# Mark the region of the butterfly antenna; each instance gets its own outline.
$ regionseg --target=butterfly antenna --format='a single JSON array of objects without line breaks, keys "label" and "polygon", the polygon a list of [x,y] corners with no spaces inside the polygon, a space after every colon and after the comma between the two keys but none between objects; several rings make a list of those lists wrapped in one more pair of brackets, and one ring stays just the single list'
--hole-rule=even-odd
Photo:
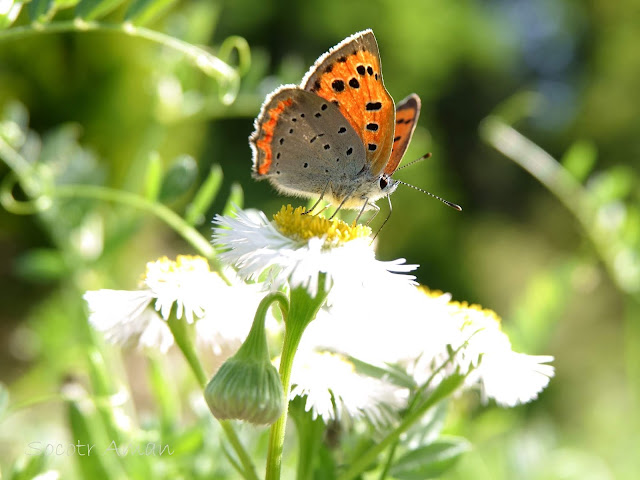
[{"label": "butterfly antenna", "polygon": [[407,183],[399,180],[394,180],[399,183],[407,186],[419,191],[432,197],[440,201],[446,205],[458,211],[462,211],[462,207],[456,204],[442,198],[432,193]]},{"label": "butterfly antenna", "polygon": [[405,168],[420,162],[432,156],[431,152],[427,153],[421,157],[406,164],[396,169],[396,171],[398,171]]}]

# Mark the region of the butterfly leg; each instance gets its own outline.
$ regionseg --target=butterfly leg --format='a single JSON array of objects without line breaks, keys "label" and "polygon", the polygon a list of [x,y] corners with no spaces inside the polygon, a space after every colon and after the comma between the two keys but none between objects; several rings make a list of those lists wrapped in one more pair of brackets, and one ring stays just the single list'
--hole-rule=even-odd
[{"label": "butterfly leg", "polygon": [[378,230],[376,232],[373,238],[372,239],[372,244],[375,239],[376,239],[378,235],[389,219],[391,215],[392,211],[392,205],[390,199],[390,195],[387,195],[387,197],[389,205],[389,213]]},{"label": "butterfly leg", "polygon": [[[302,213],[304,215],[310,214],[320,203],[322,201],[325,194],[331,182],[329,180],[323,189],[323,190],[319,198],[314,204],[311,208]],[[318,214],[323,212],[327,207],[325,206]]]},{"label": "butterfly leg", "polygon": [[329,220],[333,220],[333,219],[343,206],[351,197],[354,192],[355,192],[355,188],[354,188],[347,194],[338,206],[335,211],[329,218]]},{"label": "butterfly leg", "polygon": [[373,203],[369,203],[369,198],[365,198],[364,204],[363,205],[354,222],[354,226],[358,222],[363,214],[366,210],[368,205],[370,205],[374,211],[374,213],[371,217],[367,222],[366,225],[368,225],[375,217],[379,211],[379,207],[377,207],[377,205]]}]

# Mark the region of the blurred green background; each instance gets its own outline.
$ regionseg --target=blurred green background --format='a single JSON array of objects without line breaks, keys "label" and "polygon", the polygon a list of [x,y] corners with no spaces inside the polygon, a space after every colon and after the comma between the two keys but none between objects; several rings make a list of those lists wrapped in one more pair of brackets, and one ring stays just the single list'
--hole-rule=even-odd
[{"label": "blurred green background", "polygon": [[[0,110],[25,106],[31,128],[50,143],[60,138],[66,149],[53,154],[60,182],[89,182],[139,192],[151,153],[156,151],[165,169],[200,183],[214,163],[221,165],[225,180],[219,198],[198,228],[208,235],[210,217],[221,209],[234,181],[244,188],[245,205],[273,213],[286,201],[267,185],[250,178],[251,154],[247,139],[264,96],[281,83],[297,83],[317,57],[346,36],[371,27],[379,43],[386,87],[397,102],[412,91],[422,98],[422,114],[405,162],[432,151],[433,157],[397,174],[400,178],[464,206],[460,214],[411,189],[400,187],[393,197],[393,214],[378,238],[380,259],[404,258],[419,265],[418,280],[432,288],[451,292],[455,299],[478,303],[499,313],[517,351],[555,355],[556,376],[537,402],[513,409],[483,408],[475,398],[464,398],[452,410],[447,431],[467,436],[475,446],[446,478],[457,479],[636,479],[640,473],[640,403],[640,308],[638,168],[640,156],[640,6],[636,0],[485,0],[307,1],[232,0],[226,1],[177,1],[149,27],[216,50],[227,37],[237,35],[247,39],[252,57],[235,102],[227,106],[220,101],[220,86],[177,53],[148,41],[113,33],[36,34],[13,40],[0,38]],[[94,287],[132,288],[149,260],[191,251],[186,244],[157,220],[95,202],[62,205],[47,217],[16,215],[0,208],[0,377],[20,400],[55,389],[66,377],[82,371],[76,348],[87,336],[80,291]],[[482,120],[497,112],[523,135],[564,163],[592,207],[580,221],[566,204],[574,198],[557,199],[545,186],[491,146],[479,133]],[[90,222],[95,211],[104,216],[105,249],[78,262],[51,252],[64,251],[76,226]],[[167,201],[181,213],[195,187]],[[125,6],[108,14],[105,21],[121,21]],[[64,425],[64,419],[51,415],[37,422]],[[11,446],[0,459],[8,463],[17,451]],[[55,20],[73,17],[72,11],[60,11]],[[0,441],[8,447],[12,436],[3,431]],[[0,162],[0,178],[9,174],[6,164]],[[16,23],[30,22],[24,10]]]}]

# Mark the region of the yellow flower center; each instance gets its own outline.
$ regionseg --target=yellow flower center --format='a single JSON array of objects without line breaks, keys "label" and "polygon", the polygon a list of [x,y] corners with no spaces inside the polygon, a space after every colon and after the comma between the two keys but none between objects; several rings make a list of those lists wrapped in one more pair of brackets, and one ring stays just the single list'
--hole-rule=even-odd
[{"label": "yellow flower center", "polygon": [[[500,325],[502,319],[492,310],[485,308],[477,304],[470,304],[464,300],[462,302],[450,300],[447,304],[454,309],[456,314],[463,315],[470,318],[473,315],[479,315],[487,320],[493,321]],[[437,298],[442,296],[443,292],[439,290],[431,290],[427,287],[421,285],[417,287],[421,292],[430,297]]]},{"label": "yellow flower center", "polygon": [[458,308],[460,313],[465,315],[467,317],[471,319],[473,315],[481,315],[484,319],[488,320],[493,321],[499,325],[501,324],[501,318],[493,310],[485,308],[480,305],[476,304],[470,304],[465,301],[460,302],[456,301],[450,301],[448,305]]},{"label": "yellow flower center", "polygon": [[192,272],[210,272],[208,261],[204,258],[199,256],[183,255],[178,255],[175,261],[170,260],[165,256],[153,262],[148,262],[147,267],[146,276],[149,276],[152,272],[157,275],[160,274],[166,274]]},{"label": "yellow flower center", "polygon": [[440,290],[432,290],[428,287],[423,285],[418,285],[418,290],[426,295],[431,298],[438,298],[444,295],[444,294],[445,293]]},{"label": "yellow flower center", "polygon": [[325,237],[325,244],[337,244],[344,243],[357,238],[368,237],[371,233],[371,229],[366,226],[358,224],[351,226],[341,220],[329,220],[324,217],[309,215],[302,215],[305,210],[302,206],[294,209],[290,204],[282,207],[280,211],[274,215],[274,219],[276,226],[281,233],[290,238],[301,241],[304,241],[314,237]]}]

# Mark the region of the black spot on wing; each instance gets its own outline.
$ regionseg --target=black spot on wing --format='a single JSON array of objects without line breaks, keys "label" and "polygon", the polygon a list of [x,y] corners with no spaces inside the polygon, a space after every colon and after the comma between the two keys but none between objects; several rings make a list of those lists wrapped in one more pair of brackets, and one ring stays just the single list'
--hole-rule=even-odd
[{"label": "black spot on wing", "polygon": [[332,86],[333,90],[337,92],[341,92],[344,91],[345,87],[344,82],[341,80],[337,79],[332,82]]}]

